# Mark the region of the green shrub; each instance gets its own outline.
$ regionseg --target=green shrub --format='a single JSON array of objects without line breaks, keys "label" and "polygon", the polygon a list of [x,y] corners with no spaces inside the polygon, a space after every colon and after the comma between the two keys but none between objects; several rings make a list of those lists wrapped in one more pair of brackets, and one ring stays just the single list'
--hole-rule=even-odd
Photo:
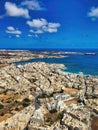
[{"label": "green shrub", "polygon": [[48,98],[48,95],[44,94],[40,95],[39,94],[38,98]]},{"label": "green shrub", "polygon": [[4,105],[2,104],[0,104],[0,109],[3,109],[4,107]]},{"label": "green shrub", "polygon": [[17,107],[16,106],[15,111],[19,111],[19,108]]},{"label": "green shrub", "polygon": [[11,103],[13,101],[9,99],[9,100],[6,101],[6,103]]},{"label": "green shrub", "polygon": [[26,99],[23,99],[23,104],[22,102],[23,107],[26,107],[30,105],[30,100],[28,98],[24,98]]},{"label": "green shrub", "polygon": [[58,114],[58,118],[60,121],[63,117],[63,113],[62,112]]},{"label": "green shrub", "polygon": [[48,122],[52,124],[53,124],[54,121],[49,117],[47,117],[46,122]]},{"label": "green shrub", "polygon": [[23,99],[23,102],[29,102],[31,101],[27,98]]},{"label": "green shrub", "polygon": [[55,109],[53,109],[48,112],[52,113],[56,113],[58,111]]},{"label": "green shrub", "polygon": [[23,102],[22,106],[23,104],[23,107],[26,107],[30,105],[29,103]]}]

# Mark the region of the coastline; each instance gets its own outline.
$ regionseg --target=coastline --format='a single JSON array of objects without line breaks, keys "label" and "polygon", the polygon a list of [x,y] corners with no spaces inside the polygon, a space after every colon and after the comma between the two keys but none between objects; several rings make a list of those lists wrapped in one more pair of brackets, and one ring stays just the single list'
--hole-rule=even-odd
[{"label": "coastline", "polygon": [[[65,71],[70,73],[74,73],[78,74],[79,72],[83,72],[84,75],[87,75],[98,76],[97,69],[98,62],[97,61],[98,55],[96,54],[97,55],[93,54],[96,52],[90,52],[88,53],[90,54],[84,55],[89,52],[84,52],[83,51],[81,55],[81,52],[77,53],[79,52],[73,52],[73,49],[72,52],[67,52],[63,51],[65,52],[59,51],[44,51],[40,50],[40,51],[20,50],[10,50],[8,51],[0,51],[0,57],[1,63],[14,63],[19,64],[17,63],[22,64],[23,62],[23,64],[31,62],[40,62],[40,61],[48,63],[54,63],[58,64],[61,63],[65,65],[66,67]],[[92,63],[93,61],[93,65]]]}]

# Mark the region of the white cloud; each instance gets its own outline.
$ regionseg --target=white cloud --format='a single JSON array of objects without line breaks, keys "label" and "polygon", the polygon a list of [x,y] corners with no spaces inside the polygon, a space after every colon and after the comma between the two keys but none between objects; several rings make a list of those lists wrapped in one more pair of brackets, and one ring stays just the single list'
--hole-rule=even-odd
[{"label": "white cloud", "polygon": [[17,38],[21,37],[19,36],[21,35],[16,35]]},{"label": "white cloud", "polygon": [[5,2],[5,3],[4,7],[6,11],[6,13],[0,16],[0,18],[4,18],[5,16],[18,17],[23,17],[28,19],[29,17],[30,19],[29,10],[42,10],[46,9],[42,7],[42,2],[40,2],[37,0],[25,0],[23,1],[18,5],[15,4],[17,3],[8,2],[10,1]]},{"label": "white cloud", "polygon": [[48,26],[43,26],[43,30],[50,33],[54,33],[58,31],[57,28],[61,26],[60,25],[59,23],[48,23]]},{"label": "white cloud", "polygon": [[16,37],[21,34],[23,33],[19,30],[14,28],[15,27],[9,26],[8,25],[6,32],[7,33],[12,34],[16,34]]},{"label": "white cloud", "polygon": [[6,28],[10,31],[14,31],[15,30],[14,27],[10,26],[9,26]]},{"label": "white cloud", "polygon": [[34,33],[34,30],[31,29],[29,32]]},{"label": "white cloud", "polygon": [[60,23],[55,23],[49,22],[45,19],[41,18],[42,19],[34,19],[31,21],[27,21],[27,24],[32,28],[34,28],[30,30],[31,33],[40,34],[47,32],[50,33],[56,33],[58,31],[58,27],[60,27]]},{"label": "white cloud", "polygon": [[41,18],[42,19],[34,19],[31,21],[27,21],[27,24],[31,27],[37,28],[41,28],[43,26],[47,25],[47,21],[45,19]]},{"label": "white cloud", "polygon": [[44,31],[51,33],[53,33],[57,32],[57,28],[46,28]]},{"label": "white cloud", "polygon": [[32,35],[30,34],[28,34],[28,37],[32,37]]},{"label": "white cloud", "polygon": [[39,29],[40,30],[35,31],[36,34],[40,34],[44,33],[44,31]]},{"label": "white cloud", "polygon": [[98,18],[98,7],[92,7],[89,13],[88,12],[88,16],[92,18],[93,21],[93,18]]},{"label": "white cloud", "polygon": [[37,30],[33,31],[35,30],[30,30],[29,32],[37,34],[41,34],[45,32],[44,31],[40,29]]},{"label": "white cloud", "polygon": [[35,33],[34,38],[38,38],[38,35],[36,34]]},{"label": "white cloud", "polygon": [[6,2],[5,5],[6,14],[7,16],[18,17],[30,18],[28,10],[23,8],[19,8],[16,4],[10,2]]},{"label": "white cloud", "polygon": [[60,24],[58,23],[50,23],[47,25],[51,28],[56,28],[60,26]]},{"label": "white cloud", "polygon": [[22,6],[27,8],[31,10],[43,10],[43,9],[40,5],[38,1],[39,0],[26,0],[22,2],[21,5]]},{"label": "white cloud", "polygon": [[37,34],[41,34],[45,32],[44,31],[40,29],[36,30],[35,31],[31,29],[29,32]]}]

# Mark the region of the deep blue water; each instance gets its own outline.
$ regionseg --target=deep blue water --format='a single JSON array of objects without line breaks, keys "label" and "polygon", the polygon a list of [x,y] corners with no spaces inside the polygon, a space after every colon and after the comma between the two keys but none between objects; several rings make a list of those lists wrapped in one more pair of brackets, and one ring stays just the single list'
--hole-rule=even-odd
[{"label": "deep blue water", "polygon": [[[96,55],[85,55],[81,54],[83,55],[77,54],[70,54],[66,55],[69,57],[61,58],[50,58],[40,59],[42,58],[38,59],[34,59],[23,62],[19,62],[18,64],[22,63],[21,64],[32,62],[39,62],[54,63],[59,63],[63,64],[68,68],[63,71],[65,71],[73,73],[77,73],[82,72],[87,75],[89,74],[92,75],[97,75],[98,77],[98,49],[81,49],[83,50],[79,49],[70,49],[68,50],[59,50],[61,51],[65,51],[80,52],[96,52]],[[42,51],[40,50],[35,50],[38,51]],[[56,51],[58,51],[57,49]]]}]

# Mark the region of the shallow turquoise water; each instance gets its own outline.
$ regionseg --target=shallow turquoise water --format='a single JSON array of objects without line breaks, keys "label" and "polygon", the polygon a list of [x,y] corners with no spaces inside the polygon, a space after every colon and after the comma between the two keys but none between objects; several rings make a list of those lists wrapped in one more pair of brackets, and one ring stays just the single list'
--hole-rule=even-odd
[{"label": "shallow turquoise water", "polygon": [[17,64],[23,64],[31,62],[39,62],[54,63],[58,63],[63,64],[68,68],[63,71],[65,71],[73,73],[77,73],[82,72],[87,75],[89,74],[92,75],[97,75],[98,77],[98,55],[96,52],[96,55],[86,55],[74,54],[70,54],[66,55],[69,57],[61,58],[50,58],[40,59],[42,58],[38,59],[34,59],[22,62],[18,62]]}]

